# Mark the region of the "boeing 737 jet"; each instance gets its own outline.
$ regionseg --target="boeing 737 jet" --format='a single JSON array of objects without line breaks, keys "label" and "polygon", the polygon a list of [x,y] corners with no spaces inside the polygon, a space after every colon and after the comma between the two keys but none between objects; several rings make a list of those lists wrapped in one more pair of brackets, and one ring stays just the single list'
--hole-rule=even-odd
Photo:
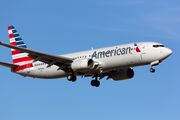
[{"label": "boeing 737 jet", "polygon": [[150,72],[155,72],[154,66],[161,64],[163,60],[164,60],[172,54],[171,50],[162,44],[154,42],[138,42],[121,45],[119,45],[97,49],[96,49],[68,54],[60,55],[55,55],[37,51],[29,49],[20,35],[14,26],[9,26],[8,29],[9,34],[10,44],[0,42],[0,45],[10,48],[12,53],[13,64],[4,62],[0,62],[0,65],[11,68],[12,72],[20,75],[26,77],[26,76],[36,78],[49,79],[62,78],[67,77],[68,80],[74,82],[76,81],[76,76],[89,77],[95,78],[91,82],[92,86],[98,87],[100,84],[99,80],[107,76],[107,80],[111,78],[116,81],[128,79],[132,78],[134,75],[133,67],[145,65],[151,65]]}]

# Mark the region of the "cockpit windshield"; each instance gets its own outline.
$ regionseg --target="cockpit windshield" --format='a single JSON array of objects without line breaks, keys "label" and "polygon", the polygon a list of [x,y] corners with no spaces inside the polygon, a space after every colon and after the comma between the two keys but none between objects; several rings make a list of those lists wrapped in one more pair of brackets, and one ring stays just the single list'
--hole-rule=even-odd
[{"label": "cockpit windshield", "polygon": [[164,47],[164,45],[153,45],[153,47],[157,48],[158,47]]}]

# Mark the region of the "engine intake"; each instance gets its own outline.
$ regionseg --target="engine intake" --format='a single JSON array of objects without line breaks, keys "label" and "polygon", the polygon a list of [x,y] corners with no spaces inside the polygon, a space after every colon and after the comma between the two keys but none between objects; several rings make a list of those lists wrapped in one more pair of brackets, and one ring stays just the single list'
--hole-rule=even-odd
[{"label": "engine intake", "polygon": [[91,59],[87,59],[89,58],[85,59],[82,59],[74,61],[73,62],[71,65],[72,70],[75,71],[89,70],[93,69],[94,67],[94,61]]},{"label": "engine intake", "polygon": [[133,78],[134,74],[134,72],[132,68],[126,68],[124,69],[119,69],[111,73],[111,76],[114,81],[124,80],[128,79]]}]

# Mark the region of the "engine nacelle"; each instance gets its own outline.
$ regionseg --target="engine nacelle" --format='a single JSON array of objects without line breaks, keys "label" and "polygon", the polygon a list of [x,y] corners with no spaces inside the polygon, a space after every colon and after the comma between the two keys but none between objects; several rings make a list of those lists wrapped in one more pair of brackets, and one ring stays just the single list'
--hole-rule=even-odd
[{"label": "engine nacelle", "polygon": [[133,78],[134,74],[134,73],[133,69],[129,68],[124,68],[126,69],[119,69],[111,73],[111,76],[114,81],[116,81],[128,79]]},{"label": "engine nacelle", "polygon": [[93,69],[94,67],[94,61],[91,59],[85,58],[87,59],[82,59],[74,61],[71,65],[72,70],[75,71],[89,70]]}]

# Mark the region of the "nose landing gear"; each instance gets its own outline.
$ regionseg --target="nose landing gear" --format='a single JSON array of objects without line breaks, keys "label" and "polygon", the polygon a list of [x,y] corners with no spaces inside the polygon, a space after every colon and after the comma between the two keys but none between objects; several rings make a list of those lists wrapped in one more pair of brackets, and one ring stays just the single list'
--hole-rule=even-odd
[{"label": "nose landing gear", "polygon": [[150,63],[151,65],[151,67],[150,72],[154,73],[155,71],[156,70],[152,67],[160,64],[163,62],[161,60],[157,60],[155,61]]},{"label": "nose landing gear", "polygon": [[155,68],[154,70],[153,65],[150,70],[150,72],[154,73],[155,72]]}]

